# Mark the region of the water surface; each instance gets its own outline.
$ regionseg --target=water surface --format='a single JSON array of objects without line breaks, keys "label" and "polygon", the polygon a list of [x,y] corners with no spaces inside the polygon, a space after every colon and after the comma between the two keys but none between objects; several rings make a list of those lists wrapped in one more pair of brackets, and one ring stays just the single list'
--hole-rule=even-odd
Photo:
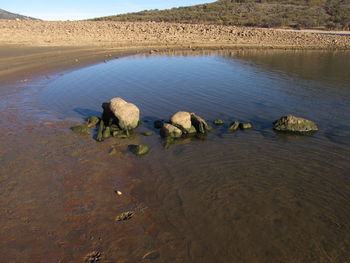
[{"label": "water surface", "polygon": [[[41,107],[49,109],[67,119],[79,120],[88,115],[101,113],[101,103],[113,97],[121,97],[140,106],[143,120],[150,121],[138,128],[137,132],[149,130],[157,132],[151,125],[154,119],[166,119],[179,110],[194,112],[210,121],[219,118],[224,120],[225,124],[207,135],[206,140],[183,141],[164,150],[160,136],[138,139],[152,148],[150,154],[137,160],[139,177],[144,179],[142,189],[137,192],[147,206],[153,224],[143,232],[149,239],[149,250],[155,249],[161,253],[156,262],[345,262],[350,261],[350,89],[350,54],[345,52],[291,51],[236,51],[232,52],[201,54],[165,54],[157,56],[129,57],[115,60],[74,71],[52,81],[40,94]],[[288,113],[314,120],[318,124],[320,131],[310,136],[298,136],[276,133],[271,129],[273,121]],[[232,132],[227,131],[228,123],[233,120],[248,121],[253,124],[253,130]],[[135,249],[134,254],[139,253],[136,241],[127,244]]]}]

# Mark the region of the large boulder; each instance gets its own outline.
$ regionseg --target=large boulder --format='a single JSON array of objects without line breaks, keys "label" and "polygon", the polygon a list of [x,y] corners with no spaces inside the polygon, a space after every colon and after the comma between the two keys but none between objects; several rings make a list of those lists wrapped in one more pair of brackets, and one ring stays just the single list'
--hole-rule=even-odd
[{"label": "large boulder", "polygon": [[109,104],[110,109],[118,120],[118,124],[121,129],[128,130],[136,128],[138,125],[140,117],[140,112],[139,108],[135,105],[131,103],[129,103],[120,98],[112,98]]},{"label": "large boulder", "polygon": [[191,113],[191,120],[192,124],[199,133],[203,133],[203,134],[207,131],[211,129],[211,128],[204,119],[198,116],[194,113]]},{"label": "large boulder", "polygon": [[188,112],[180,111],[176,113],[171,117],[171,122],[173,125],[178,127],[186,131],[189,131],[191,128],[192,123],[191,122],[191,114]]},{"label": "large boulder", "polygon": [[318,129],[317,125],[313,122],[313,121],[298,117],[291,115],[286,115],[288,116],[284,116],[277,120],[273,123],[274,127],[274,129],[278,131],[299,132],[308,132],[317,131]]},{"label": "large boulder", "polygon": [[182,131],[178,128],[173,125],[168,123],[164,123],[164,124],[160,131],[160,135],[163,137],[165,137],[178,138],[182,136]]}]

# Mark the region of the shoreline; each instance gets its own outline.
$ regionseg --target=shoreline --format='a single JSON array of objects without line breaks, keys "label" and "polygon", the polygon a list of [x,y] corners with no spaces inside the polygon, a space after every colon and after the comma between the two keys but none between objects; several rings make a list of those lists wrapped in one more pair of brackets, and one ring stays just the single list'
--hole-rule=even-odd
[{"label": "shoreline", "polygon": [[60,70],[73,69],[128,55],[151,52],[155,50],[161,51],[190,50],[198,51],[205,50],[267,49],[304,50],[350,50],[350,35],[337,35],[311,32],[228,26],[142,22],[107,22],[99,21],[95,22],[87,21],[57,22],[31,21],[20,21],[0,20],[0,85],[9,84],[14,81],[27,79],[35,75],[45,75]]}]

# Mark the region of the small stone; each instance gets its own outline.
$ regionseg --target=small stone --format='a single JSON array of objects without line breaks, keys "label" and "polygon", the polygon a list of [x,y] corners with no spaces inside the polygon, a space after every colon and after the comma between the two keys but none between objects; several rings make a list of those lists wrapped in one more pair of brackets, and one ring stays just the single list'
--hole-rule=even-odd
[{"label": "small stone", "polygon": [[153,134],[153,132],[149,131],[145,132],[140,133],[144,136],[152,136]]},{"label": "small stone", "polygon": [[236,131],[239,127],[240,123],[236,121],[234,121],[230,124],[229,129],[231,131]]},{"label": "small stone", "polygon": [[143,256],[143,260],[154,260],[160,257],[160,253],[156,250],[152,250],[154,251],[151,251],[147,253]]},{"label": "small stone", "polygon": [[113,155],[117,154],[117,150],[114,148],[113,148],[109,151],[109,155]]},{"label": "small stone", "polygon": [[91,133],[88,127],[89,126],[84,125],[80,125],[80,126],[71,127],[71,130],[76,133],[87,135],[91,135]]},{"label": "small stone", "polygon": [[97,136],[96,139],[98,142],[102,142],[103,140],[103,135],[104,125],[104,121],[102,120],[101,119],[100,123]]},{"label": "small stone", "polygon": [[163,137],[165,137],[178,138],[182,136],[182,131],[178,128],[168,123],[165,123],[161,129],[160,131],[160,135]]},{"label": "small stone", "polygon": [[215,119],[213,123],[218,126],[223,124],[224,123],[223,120],[219,119],[216,120]]},{"label": "small stone", "polygon": [[94,263],[99,261],[101,257],[101,253],[97,251],[94,251],[90,253],[86,256],[85,263]]},{"label": "small stone", "polygon": [[117,216],[115,220],[118,221],[124,221],[129,220],[134,216],[134,212],[132,211],[129,211],[121,213],[119,216]]},{"label": "small stone", "polygon": [[240,129],[248,129],[252,128],[252,124],[250,123],[240,123],[239,125]]},{"label": "small stone", "polygon": [[103,138],[106,139],[110,137],[111,136],[110,127],[106,127],[103,133]]},{"label": "small stone", "polygon": [[100,118],[99,118],[95,116],[91,116],[89,117],[88,117],[86,121],[86,125],[90,128],[92,128],[96,126],[100,121]]},{"label": "small stone", "polygon": [[129,145],[129,148],[131,152],[138,156],[144,155],[148,153],[149,151],[149,147],[145,145],[139,144],[141,145]]}]

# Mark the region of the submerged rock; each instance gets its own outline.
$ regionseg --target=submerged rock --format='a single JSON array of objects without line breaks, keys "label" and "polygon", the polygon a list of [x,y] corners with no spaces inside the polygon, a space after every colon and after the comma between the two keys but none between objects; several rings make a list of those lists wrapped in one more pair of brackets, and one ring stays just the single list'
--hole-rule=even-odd
[{"label": "submerged rock", "polygon": [[281,117],[279,120],[277,120],[273,123],[274,127],[274,129],[278,131],[299,132],[303,133],[308,132],[317,131],[318,129],[317,125],[313,122],[313,121],[291,115]]},{"label": "submerged rock", "polygon": [[236,121],[234,121],[230,124],[229,129],[231,131],[236,131],[239,127],[240,123]]},{"label": "submerged rock", "polygon": [[118,120],[118,124],[121,129],[128,130],[136,128],[138,125],[140,117],[140,112],[139,108],[135,105],[131,103],[129,103],[120,98],[114,98],[110,101],[109,106],[110,110],[114,113],[115,116]]},{"label": "submerged rock", "polygon": [[219,119],[216,120],[215,119],[213,123],[218,126],[223,124],[224,123],[223,120]]},{"label": "submerged rock", "polygon": [[138,156],[144,155],[148,153],[149,151],[149,147],[145,145],[140,144],[138,145],[129,145],[129,148],[131,152]]},{"label": "submerged rock", "polygon": [[154,260],[160,257],[160,255],[159,251],[155,250],[151,251],[145,254],[142,259],[145,260]]},{"label": "submerged rock", "polygon": [[252,128],[252,124],[250,123],[240,123],[239,125],[240,129],[248,129]]},{"label": "submerged rock", "polygon": [[101,255],[101,253],[97,251],[94,251],[90,253],[86,256],[85,261],[85,263],[95,263],[100,261],[102,253]]},{"label": "submerged rock", "polygon": [[81,125],[79,126],[71,127],[71,130],[76,133],[80,134],[91,135],[91,133],[88,126],[86,125]]},{"label": "submerged rock", "polygon": [[160,131],[160,135],[163,137],[165,137],[178,138],[182,136],[182,131],[178,128],[173,125],[168,123],[164,123],[164,124]]},{"label": "submerged rock", "polygon": [[191,122],[191,114],[188,112],[180,111],[176,113],[171,117],[171,122],[174,126],[178,126],[181,130],[182,129],[186,131],[189,131],[191,127],[192,123]]},{"label": "submerged rock", "polygon": [[100,122],[100,118],[99,118],[95,116],[91,116],[87,118],[86,124],[89,128],[93,128]]},{"label": "submerged rock", "polygon": [[159,129],[161,129],[163,127],[164,123],[164,121],[162,120],[157,120],[155,121],[154,122],[154,128]]},{"label": "submerged rock", "polygon": [[198,116],[195,113],[191,113],[191,120],[192,124],[198,132],[203,134],[207,131],[211,130],[211,128],[204,119]]},{"label": "submerged rock", "polygon": [[144,136],[151,136],[154,134],[150,131],[146,131],[148,132],[142,132],[141,134]]}]

